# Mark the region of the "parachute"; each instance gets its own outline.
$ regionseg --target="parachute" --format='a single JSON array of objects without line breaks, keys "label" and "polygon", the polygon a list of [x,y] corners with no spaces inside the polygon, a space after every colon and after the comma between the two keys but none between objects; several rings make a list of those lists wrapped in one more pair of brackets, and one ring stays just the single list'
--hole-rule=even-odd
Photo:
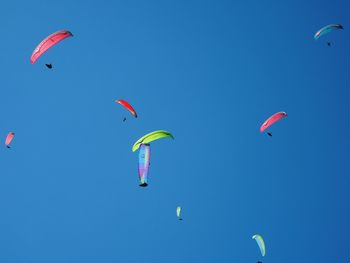
[{"label": "parachute", "polygon": [[265,243],[262,237],[263,236],[261,236],[257,234],[253,236],[252,239],[255,239],[259,247],[260,251],[263,257],[264,255],[265,257],[266,252],[265,247]]},{"label": "parachute", "polygon": [[134,152],[139,149],[140,145],[145,144],[147,144],[155,140],[159,140],[158,139],[170,137],[170,138],[174,139],[173,135],[171,133],[164,130],[158,130],[153,132],[152,132],[145,135],[135,142],[135,143],[132,148],[133,153]]},{"label": "parachute", "polygon": [[66,38],[73,36],[73,34],[69,31],[65,30],[61,30],[54,33],[47,37],[42,41],[40,43],[34,50],[31,56],[30,60],[31,64],[34,64],[38,58],[42,55],[49,49],[58,43]]},{"label": "parachute", "polygon": [[271,116],[262,124],[260,128],[260,132],[263,132],[269,127],[273,124],[286,116],[287,116],[287,113],[285,112],[279,112],[277,113],[276,113]]},{"label": "parachute", "polygon": [[7,148],[10,148],[10,146],[9,146],[15,135],[15,133],[13,132],[9,132],[6,138],[5,143],[5,144]]},{"label": "parachute", "polygon": [[315,33],[314,38],[316,40],[320,38],[322,36],[334,30],[340,29],[344,29],[342,25],[338,24],[330,24],[322,28]]},{"label": "parachute", "polygon": [[136,118],[137,118],[137,114],[133,107],[126,101],[124,100],[116,100],[115,102],[120,104],[125,108]]},{"label": "parachute", "polygon": [[181,215],[181,208],[179,205],[176,210],[176,213],[179,220],[182,220]]},{"label": "parachute", "polygon": [[138,172],[139,176],[140,184],[141,187],[145,187],[148,185],[147,180],[149,167],[150,161],[150,145],[148,144],[142,144],[140,145],[139,156]]}]

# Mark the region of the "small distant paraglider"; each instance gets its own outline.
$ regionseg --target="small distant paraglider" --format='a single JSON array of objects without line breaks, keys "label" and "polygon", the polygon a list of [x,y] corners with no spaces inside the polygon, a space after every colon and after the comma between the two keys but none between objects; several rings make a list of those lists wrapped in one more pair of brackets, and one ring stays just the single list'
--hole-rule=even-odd
[{"label": "small distant paraglider", "polygon": [[[319,30],[314,34],[314,39],[317,40],[322,36],[323,36],[335,30],[344,29],[344,27],[340,24],[330,24],[325,26]],[[327,45],[330,46],[331,46],[331,42],[327,42]]]},{"label": "small distant paraglider", "polygon": [[58,31],[50,35],[40,42],[34,50],[31,56],[30,60],[31,64],[34,64],[39,57],[43,55],[46,51],[58,43],[66,38],[74,36],[73,35],[70,31],[64,30],[60,30],[62,31]]},{"label": "small distant paraglider", "polygon": [[266,251],[265,244],[264,240],[261,235],[257,234],[255,235],[253,235],[252,238],[253,239],[257,242],[258,245],[262,256],[264,257],[266,255]]},{"label": "small distant paraglider", "polygon": [[11,141],[12,141],[15,135],[15,133],[13,132],[9,132],[6,138],[5,143],[6,147],[9,148],[10,148]]},{"label": "small distant paraglider", "polygon": [[178,220],[182,221],[181,212],[181,208],[182,210],[181,206],[178,206],[176,209],[176,213]]},{"label": "small distant paraglider", "polygon": [[135,142],[132,148],[133,153],[134,152],[139,149],[140,145],[143,144],[147,144],[153,141],[163,138],[170,138],[174,139],[173,135],[171,133],[164,130],[158,130],[147,134],[143,136]]},{"label": "small distant paraglider", "polygon": [[[126,109],[136,118],[138,117],[138,116],[135,110],[127,101],[123,100],[116,100],[115,102],[120,104],[121,105]],[[124,117],[123,122],[127,121],[126,120],[126,117]]]},{"label": "small distant paraglider", "polygon": [[52,64],[45,64],[47,68],[52,69],[53,65],[52,67]]},{"label": "small distant paraglider", "polygon": [[[287,113],[285,112],[277,112],[271,116],[262,124],[260,128],[260,132],[263,132],[273,124],[278,121],[287,116]],[[266,133],[270,136],[272,136],[272,133],[270,132]]]}]

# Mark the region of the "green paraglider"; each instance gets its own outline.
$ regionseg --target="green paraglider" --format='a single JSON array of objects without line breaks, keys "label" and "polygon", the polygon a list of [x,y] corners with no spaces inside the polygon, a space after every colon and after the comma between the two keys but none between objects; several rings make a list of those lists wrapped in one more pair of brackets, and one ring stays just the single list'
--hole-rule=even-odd
[{"label": "green paraglider", "polygon": [[138,150],[141,144],[147,144],[151,142],[162,138],[166,138],[168,137],[174,139],[173,135],[171,133],[164,130],[158,130],[147,134],[143,136],[138,140],[135,143],[132,148],[133,153],[134,152]]},{"label": "green paraglider", "polygon": [[178,219],[181,220],[182,220],[181,213],[181,206],[178,206],[176,210],[176,214]]},{"label": "green paraglider", "polygon": [[255,239],[259,247],[260,251],[263,257],[264,255],[265,257],[266,252],[265,245],[265,243],[261,235],[256,234],[256,235],[253,236],[252,239]]}]

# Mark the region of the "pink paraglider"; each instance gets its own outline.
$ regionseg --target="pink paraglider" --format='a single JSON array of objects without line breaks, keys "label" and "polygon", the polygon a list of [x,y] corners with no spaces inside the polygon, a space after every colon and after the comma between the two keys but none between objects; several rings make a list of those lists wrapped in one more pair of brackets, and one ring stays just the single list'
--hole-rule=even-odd
[{"label": "pink paraglider", "polygon": [[269,127],[273,124],[286,116],[287,116],[287,113],[285,112],[279,112],[274,114],[270,117],[262,124],[260,128],[260,132],[263,132]]},{"label": "pink paraglider", "polygon": [[13,132],[9,132],[6,138],[5,143],[5,144],[7,148],[10,148],[10,146],[9,146],[15,135],[15,133]]},{"label": "pink paraglider", "polygon": [[31,56],[30,62],[32,63],[30,64],[34,64],[38,58],[42,55],[50,48],[66,38],[73,36],[71,32],[66,30],[62,30],[54,33],[47,37],[36,47]]}]

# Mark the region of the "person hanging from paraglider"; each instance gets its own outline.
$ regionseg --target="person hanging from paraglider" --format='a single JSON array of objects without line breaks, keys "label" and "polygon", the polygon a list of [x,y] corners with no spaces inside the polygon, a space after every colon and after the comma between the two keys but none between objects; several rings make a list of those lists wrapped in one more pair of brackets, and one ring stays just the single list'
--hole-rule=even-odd
[{"label": "person hanging from paraglider", "polygon": [[[314,39],[317,40],[322,36],[327,34],[335,30],[344,29],[344,27],[340,24],[330,24],[325,26],[319,30],[314,34]],[[331,46],[331,42],[327,42],[327,46]]]},{"label": "person hanging from paraglider", "polygon": [[[273,124],[276,122],[277,122],[287,116],[287,113],[285,112],[277,112],[271,116],[262,124],[260,128],[260,132],[264,132],[267,129]],[[267,132],[267,134],[271,137],[272,137],[272,133],[271,132]]]},{"label": "person hanging from paraglider", "polygon": [[183,220],[181,216],[181,208],[182,210],[181,206],[178,206],[176,210],[176,213],[178,220],[182,221]]},{"label": "person hanging from paraglider", "polygon": [[123,122],[127,121],[126,120],[126,117],[124,117]]},{"label": "person hanging from paraglider", "polygon": [[15,133],[13,132],[9,132],[6,138],[5,143],[6,146],[9,150],[10,148],[10,144],[13,139],[15,135]]},{"label": "person hanging from paraglider", "polygon": [[53,65],[52,67],[52,64],[45,64],[48,69],[52,69]]}]

